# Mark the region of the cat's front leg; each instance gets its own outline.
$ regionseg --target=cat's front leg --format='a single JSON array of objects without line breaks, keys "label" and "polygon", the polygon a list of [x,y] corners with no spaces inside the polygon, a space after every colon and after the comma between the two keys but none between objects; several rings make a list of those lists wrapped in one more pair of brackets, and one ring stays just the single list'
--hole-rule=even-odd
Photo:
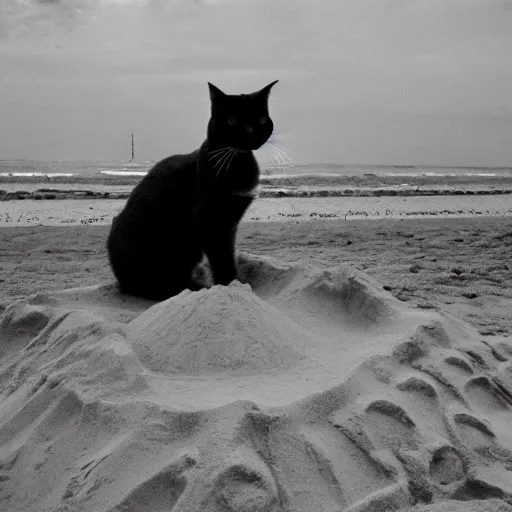
[{"label": "cat's front leg", "polygon": [[240,220],[253,198],[231,198],[226,201],[202,210],[200,217],[200,229],[203,249],[209,261],[215,284],[227,285],[237,278],[237,268],[235,252],[237,227]]},{"label": "cat's front leg", "polygon": [[202,237],[204,251],[208,259],[213,276],[214,284],[227,285],[237,278],[237,269],[235,257],[235,234],[233,229],[228,226],[211,222],[205,222],[202,227],[203,234]]}]

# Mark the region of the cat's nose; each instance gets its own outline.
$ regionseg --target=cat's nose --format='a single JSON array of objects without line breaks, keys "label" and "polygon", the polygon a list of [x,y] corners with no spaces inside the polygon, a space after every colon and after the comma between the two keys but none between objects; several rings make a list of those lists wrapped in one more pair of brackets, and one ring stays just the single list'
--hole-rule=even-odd
[{"label": "cat's nose", "polygon": [[253,127],[251,126],[247,126],[246,125],[245,130],[248,135],[252,135],[253,133]]}]

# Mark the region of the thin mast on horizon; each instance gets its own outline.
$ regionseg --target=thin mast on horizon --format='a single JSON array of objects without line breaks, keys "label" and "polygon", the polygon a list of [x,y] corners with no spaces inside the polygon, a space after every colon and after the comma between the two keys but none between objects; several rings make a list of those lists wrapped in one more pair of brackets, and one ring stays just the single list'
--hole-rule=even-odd
[{"label": "thin mast on horizon", "polygon": [[135,160],[134,159],[134,135],[132,132],[131,137],[132,150],[131,155],[131,161]]}]

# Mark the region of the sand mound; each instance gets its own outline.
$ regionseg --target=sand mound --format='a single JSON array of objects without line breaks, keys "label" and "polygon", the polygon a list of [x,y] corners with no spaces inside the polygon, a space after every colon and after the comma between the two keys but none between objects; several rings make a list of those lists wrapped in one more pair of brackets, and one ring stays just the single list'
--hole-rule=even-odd
[{"label": "sand mound", "polygon": [[138,302],[117,294],[114,287],[91,287],[33,296],[9,306],[0,317],[0,509],[8,511],[183,512],[359,512],[405,510],[424,512],[467,511],[508,512],[512,501],[512,346],[503,339],[490,343],[465,324],[443,315],[409,310],[368,277],[348,269],[322,269],[277,265],[268,259],[242,257],[242,280],[248,283],[184,293],[160,304]]},{"label": "sand mound", "polygon": [[197,292],[185,291],[178,296],[153,306],[130,323],[129,336],[133,348],[143,364],[153,371],[173,374],[177,372],[194,375],[217,374],[225,372],[247,374],[264,373],[291,366],[302,358],[299,351],[308,341],[303,329],[272,306],[255,295],[249,286],[234,281],[229,287],[219,286]]}]

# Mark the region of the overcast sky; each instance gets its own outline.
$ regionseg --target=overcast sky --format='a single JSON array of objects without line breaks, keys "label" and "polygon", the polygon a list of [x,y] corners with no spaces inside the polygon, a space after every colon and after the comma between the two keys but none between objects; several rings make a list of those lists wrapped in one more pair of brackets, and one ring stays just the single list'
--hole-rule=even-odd
[{"label": "overcast sky", "polygon": [[512,0],[0,0],[0,158],[63,159],[129,159],[131,130],[135,133],[138,158],[155,160],[176,152],[188,152],[199,146],[205,136],[209,111],[208,80],[228,93],[251,92],[279,78],[271,94],[271,114],[274,121],[276,141],[305,162],[512,166]]}]

